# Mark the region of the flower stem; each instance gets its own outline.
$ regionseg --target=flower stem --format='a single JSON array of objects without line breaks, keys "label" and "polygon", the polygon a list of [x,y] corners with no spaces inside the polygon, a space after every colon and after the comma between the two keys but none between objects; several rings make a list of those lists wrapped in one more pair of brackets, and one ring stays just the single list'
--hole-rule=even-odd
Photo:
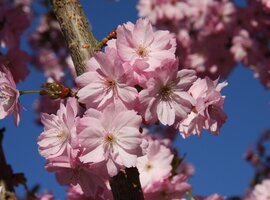
[{"label": "flower stem", "polygon": [[190,192],[186,192],[186,196],[191,200],[196,200],[196,198],[192,196],[192,194]]},{"label": "flower stem", "polygon": [[40,94],[40,90],[28,90],[24,91],[20,91],[20,95],[29,94],[35,94],[33,93],[37,94],[36,93]]}]

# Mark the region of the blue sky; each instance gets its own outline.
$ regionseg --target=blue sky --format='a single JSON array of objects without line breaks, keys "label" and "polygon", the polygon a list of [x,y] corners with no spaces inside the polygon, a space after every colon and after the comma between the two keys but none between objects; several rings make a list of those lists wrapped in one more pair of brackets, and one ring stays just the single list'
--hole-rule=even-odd
[{"label": "blue sky", "polygon": [[[219,136],[213,136],[206,132],[203,133],[201,137],[194,136],[184,140],[179,136],[175,142],[175,146],[181,153],[186,154],[186,160],[194,164],[196,171],[196,175],[190,180],[194,189],[192,193],[206,195],[213,193],[219,193],[225,195],[232,195],[243,194],[253,175],[253,169],[243,160],[243,156],[248,146],[254,144],[259,136],[265,129],[270,127],[270,93],[261,86],[258,80],[253,78],[253,72],[239,65],[233,72],[228,80],[229,85],[223,90],[223,94],[226,95],[225,110],[228,115],[228,119]],[[32,186],[38,182],[41,186],[41,191],[47,189],[51,191],[56,195],[57,199],[64,199],[65,195],[65,191],[63,187],[59,186],[55,179],[54,174],[46,172],[44,168],[45,161],[38,153],[36,140],[38,136],[42,131],[42,127],[38,127],[33,123],[36,113],[32,112],[33,104],[37,96],[35,95],[26,95],[21,97],[21,101],[26,110],[22,114],[22,119],[19,128],[15,128],[11,117],[0,121],[0,127],[6,126],[7,130],[4,145],[8,162],[12,165],[15,172],[24,172],[28,180],[28,185]],[[93,28],[93,32],[97,39],[103,38],[109,32],[120,24],[130,21],[135,22],[137,18],[136,0],[121,0],[117,2],[112,0],[95,0],[87,1],[83,0],[82,3],[88,17]],[[27,79],[25,83],[18,85],[19,89],[36,89],[32,86],[39,87],[45,80],[41,74],[31,69],[32,74]],[[20,194],[23,190],[19,188]]]}]

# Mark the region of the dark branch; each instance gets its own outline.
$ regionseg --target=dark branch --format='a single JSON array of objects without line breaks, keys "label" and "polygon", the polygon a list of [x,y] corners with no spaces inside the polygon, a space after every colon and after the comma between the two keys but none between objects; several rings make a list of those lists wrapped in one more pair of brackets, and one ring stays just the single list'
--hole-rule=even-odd
[{"label": "dark branch", "polygon": [[110,186],[111,186],[114,198],[114,200],[143,200],[144,198],[139,179],[139,174],[137,168],[132,167],[134,168],[126,168],[126,169],[119,172],[116,177],[111,178],[110,182]]},{"label": "dark branch", "polygon": [[0,199],[16,199],[16,196],[14,192],[13,176],[13,172],[11,166],[7,164],[5,156],[2,145],[3,138],[4,136],[5,128],[1,128],[0,131],[0,186],[2,187],[2,191],[0,194]]}]

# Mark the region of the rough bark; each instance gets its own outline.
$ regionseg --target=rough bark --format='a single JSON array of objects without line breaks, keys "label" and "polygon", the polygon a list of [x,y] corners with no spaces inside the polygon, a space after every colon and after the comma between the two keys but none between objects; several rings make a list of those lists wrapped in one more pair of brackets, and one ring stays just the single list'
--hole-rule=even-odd
[{"label": "rough bark", "polygon": [[65,37],[68,46],[70,50],[71,56],[75,66],[77,75],[81,75],[84,71],[85,67],[85,61],[89,60],[92,56],[97,42],[90,29],[89,24],[85,16],[81,5],[79,0],[51,0],[54,12],[61,27],[61,29]]},{"label": "rough bark", "polygon": [[[94,53],[97,42],[91,31],[88,23],[86,18],[84,14],[79,0],[51,0],[54,12],[60,24],[61,28],[66,40],[76,69],[77,75],[79,75],[83,73],[85,69],[84,65],[86,60],[92,57],[93,53]],[[115,177],[111,178],[110,183],[113,192],[114,200],[144,200],[144,199],[139,179],[139,174],[137,168],[128,168],[119,172]]]}]

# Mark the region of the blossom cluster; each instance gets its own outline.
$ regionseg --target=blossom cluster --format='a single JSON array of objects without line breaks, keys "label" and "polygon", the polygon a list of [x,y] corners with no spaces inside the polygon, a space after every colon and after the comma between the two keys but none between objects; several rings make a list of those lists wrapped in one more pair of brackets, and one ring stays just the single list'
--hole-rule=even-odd
[{"label": "blossom cluster", "polygon": [[[172,141],[148,133],[152,126],[159,125],[160,130],[166,130],[162,135],[171,140],[178,131],[184,139],[194,134],[200,136],[203,129],[215,135],[219,134],[219,130],[225,122],[227,117],[223,109],[225,97],[220,92],[227,85],[226,81],[219,83],[219,78],[224,79],[229,75],[238,61],[256,72],[255,76],[259,77],[264,86],[270,89],[269,72],[269,22],[270,5],[268,0],[247,0],[247,7],[239,7],[230,0],[140,0],[138,4],[139,15],[146,19],[140,19],[134,24],[130,22],[119,26],[116,30],[117,38],[109,41],[103,52],[96,53],[86,64],[86,72],[76,78],[74,67],[62,37],[59,25],[51,12],[42,17],[37,29],[30,35],[29,42],[33,51],[31,56],[20,48],[20,40],[23,33],[30,24],[32,15],[31,8],[31,0],[18,0],[12,1],[2,0],[0,6],[0,120],[13,113],[15,125],[19,124],[21,106],[19,100],[20,93],[15,84],[24,80],[29,72],[26,63],[30,61],[39,69],[44,72],[49,81],[64,82],[67,70],[72,75],[77,87],[76,98],[69,98],[65,101],[51,101],[46,95],[35,105],[41,113],[40,121],[45,128],[38,138],[39,153],[46,159],[46,170],[55,173],[58,181],[61,185],[68,185],[67,199],[113,200],[109,180],[124,168],[137,167],[140,174],[140,182],[146,200],[180,200],[193,189],[188,181],[195,169],[183,160],[175,166],[175,160],[179,159],[172,147]],[[264,200],[270,198],[269,165],[269,160],[260,160],[258,156],[265,158],[263,150],[258,153],[250,151],[247,158],[259,172],[255,186],[243,199],[248,200]],[[196,199],[213,200],[222,200],[226,197],[215,194],[206,197],[196,196]],[[47,192],[41,196],[36,195],[36,199],[54,199],[53,195]],[[269,139],[269,133],[264,135],[264,140]],[[258,146],[259,151],[263,149],[261,142]]]},{"label": "blossom cluster", "polygon": [[[31,2],[15,0],[14,6],[6,1],[1,1],[0,4],[0,66],[3,65],[11,72],[15,82],[17,83],[23,81],[29,73],[29,71],[26,65],[30,60],[30,56],[26,52],[20,48],[20,43],[21,37],[23,33],[30,24],[31,20],[30,3]],[[20,21],[20,23],[17,22]]]},{"label": "blossom cluster", "polygon": [[0,120],[6,117],[12,113],[14,114],[14,122],[16,126],[18,126],[20,121],[20,116],[21,106],[19,102],[19,98],[20,94],[19,90],[16,89],[16,85],[14,81],[13,77],[10,71],[6,68],[2,66],[0,66]]},{"label": "blossom cluster", "polygon": [[51,81],[63,82],[65,76],[67,76],[66,72],[70,72],[71,75],[75,76],[75,70],[68,51],[61,31],[60,26],[55,17],[52,11],[44,15],[40,16],[40,20],[38,25],[35,31],[31,33],[29,39],[29,43],[33,51],[32,60],[31,60],[35,67],[43,72],[46,78]]},{"label": "blossom cluster", "polygon": [[[134,109],[142,116],[146,124],[150,125],[159,122],[164,125],[174,126],[186,135],[194,133],[201,133],[203,127],[213,133],[217,133],[219,129],[226,119],[226,115],[223,110],[224,96],[220,95],[220,90],[226,85],[226,81],[220,84],[208,78],[198,79],[194,70],[182,69],[179,63],[179,59],[175,57],[175,37],[167,31],[154,31],[148,19],[139,19],[135,25],[131,23],[127,23],[117,28],[117,39],[111,40],[104,52],[100,52],[87,62],[87,72],[75,79],[80,89],[77,94],[79,102],[85,104],[87,108],[93,108],[102,110],[109,105],[119,102],[127,109]],[[191,120],[190,114],[197,120]]]},{"label": "blossom cluster", "polygon": [[13,5],[8,1],[0,1],[0,120],[6,117],[12,113],[14,113],[14,121],[16,126],[18,126],[20,120],[20,116],[21,106],[18,99],[19,99],[20,93],[16,88],[16,84],[22,81],[26,78],[29,73],[29,70],[26,65],[29,61],[30,57],[25,51],[21,49],[20,45],[23,32],[29,27],[31,20],[31,16],[32,14],[30,10],[31,1],[26,1],[16,0]]},{"label": "blossom cluster", "polygon": [[186,182],[191,173],[184,169],[184,162],[175,168],[172,164],[175,156],[171,148],[171,143],[167,140],[151,137],[142,127],[148,127],[157,123],[179,130],[184,138],[192,134],[200,134],[203,128],[216,135],[226,119],[226,115],[223,110],[224,98],[219,91],[228,83],[225,82],[218,84],[218,80],[213,81],[209,78],[198,78],[194,70],[184,69],[179,65],[179,59],[175,56],[176,46],[175,36],[168,31],[154,30],[148,19],[140,19],[134,24],[130,22],[119,26],[116,30],[117,38],[109,41],[104,51],[96,53],[86,64],[86,72],[75,79],[78,89],[76,98],[68,98],[66,103],[62,102],[57,112],[53,114],[41,113],[41,122],[44,126],[44,130],[38,138],[39,152],[46,160],[46,169],[55,173],[60,184],[69,186],[68,194],[70,199],[75,199],[84,196],[95,199],[112,199],[109,184],[109,179],[117,174],[121,169],[133,167],[137,167],[140,174],[140,181],[146,200],[171,199],[181,199],[185,193],[191,191],[191,185]]},{"label": "blossom cluster", "polygon": [[137,6],[140,17],[148,17],[153,25],[157,28],[163,30],[169,30],[176,34],[177,44],[177,54],[180,58],[182,66],[196,70],[199,76],[203,77],[206,75],[214,79],[219,77],[226,78],[231,72],[238,62],[255,71],[255,77],[259,78],[261,82],[266,88],[270,88],[269,63],[270,63],[269,52],[269,45],[270,33],[268,28],[269,24],[269,14],[270,12],[268,0],[247,0],[247,6],[238,6],[233,0],[221,0],[219,1],[213,0],[140,0]]},{"label": "blossom cluster", "polygon": [[270,185],[270,179],[265,179],[260,183],[256,184],[252,190],[248,191],[248,193],[241,199],[246,200],[266,200],[270,198],[270,189],[269,191]]},{"label": "blossom cluster", "polygon": [[[198,71],[185,68],[182,56],[178,58],[177,46],[179,42],[175,35],[166,30],[155,30],[149,19],[140,19],[134,24],[129,22],[119,26],[116,30],[117,38],[109,41],[104,51],[96,53],[86,64],[86,70],[84,74],[76,77],[63,40],[59,40],[60,36],[60,29],[51,13],[43,17],[37,31],[31,34],[29,41],[34,52],[31,61],[39,68],[44,71],[49,81],[64,82],[63,63],[70,66],[77,88],[76,97],[71,97],[64,101],[55,101],[51,104],[47,97],[43,97],[43,103],[39,102],[37,107],[42,113],[39,121],[45,128],[38,138],[39,153],[46,159],[46,169],[51,172],[55,172],[58,182],[62,185],[68,185],[68,199],[84,198],[91,199],[112,199],[109,182],[110,178],[116,175],[124,168],[137,167],[140,173],[140,181],[146,200],[180,199],[193,188],[186,182],[192,173],[185,162],[181,162],[179,166],[173,166],[173,162],[176,157],[169,140],[152,137],[143,127],[148,128],[153,125],[159,124],[177,130],[185,138],[193,134],[200,135],[204,128],[213,134],[218,134],[227,117],[223,109],[225,97],[221,95],[221,89],[226,86],[226,82],[220,83],[207,77],[198,77]],[[14,112],[15,125],[19,124],[21,106],[19,102],[20,91],[16,87],[16,83],[22,81],[28,75],[28,70],[25,65],[30,60],[30,56],[20,49],[20,37],[31,21],[31,1],[23,1],[17,0],[14,5],[6,3],[0,3],[1,15],[0,43],[5,53],[0,53],[0,120]],[[22,22],[19,27],[13,24],[18,17]],[[44,198],[54,198],[51,194],[46,193]],[[19,66],[21,70],[14,70]]]}]

